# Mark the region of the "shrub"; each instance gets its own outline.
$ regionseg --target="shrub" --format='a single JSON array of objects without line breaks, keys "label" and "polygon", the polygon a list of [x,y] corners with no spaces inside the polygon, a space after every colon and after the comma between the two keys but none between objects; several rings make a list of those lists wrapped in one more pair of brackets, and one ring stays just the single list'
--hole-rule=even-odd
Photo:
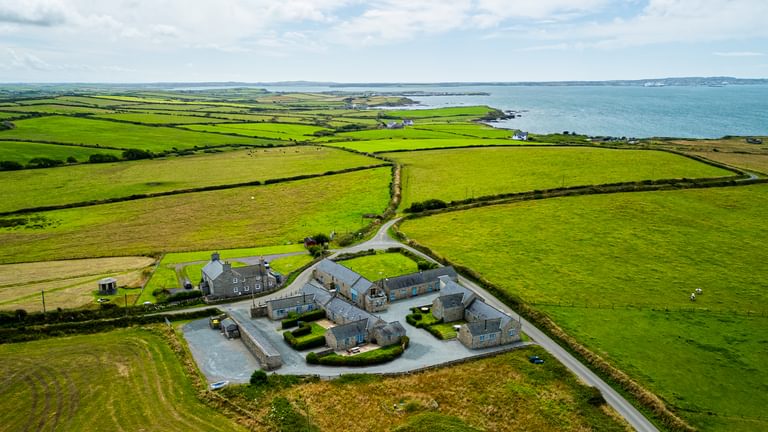
[{"label": "shrub", "polygon": [[63,164],[63,161],[59,160],[55,160],[43,157],[36,157],[29,161],[28,167],[33,168],[45,168],[58,166]]},{"label": "shrub", "polygon": [[311,310],[300,315],[294,315],[292,318],[289,314],[289,317],[281,321],[281,325],[282,329],[290,328],[296,326],[298,323],[298,321],[310,322],[325,318],[325,311],[321,309]]},{"label": "shrub", "polygon": [[6,171],[19,170],[23,169],[23,165],[15,161],[0,161],[0,171]]},{"label": "shrub", "polygon": [[92,163],[101,163],[116,162],[120,160],[117,156],[110,154],[93,154],[89,156],[89,162]]},{"label": "shrub", "polygon": [[312,330],[311,324],[304,322],[302,322],[297,329],[296,329],[291,332],[294,337],[298,337],[310,334]]},{"label": "shrub", "polygon": [[198,290],[192,290],[190,291],[180,291],[167,297],[166,302],[180,301],[189,299],[202,297],[202,292]]},{"label": "shrub", "polygon": [[308,364],[318,364],[318,357],[316,353],[315,352],[311,352],[306,356],[306,360]]},{"label": "shrub", "polygon": [[423,320],[422,319],[422,315],[419,313],[415,313],[410,316],[412,316],[414,320],[419,321]]},{"label": "shrub", "polygon": [[405,209],[405,213],[415,213],[430,210],[442,209],[447,207],[447,205],[444,201],[436,199],[431,199],[421,202],[415,202],[409,207]]},{"label": "shrub", "polygon": [[267,383],[268,377],[267,373],[264,371],[260,369],[256,369],[252,374],[250,378],[250,384],[253,385],[263,385]]},{"label": "shrub", "polygon": [[154,155],[149,151],[138,149],[128,149],[123,152],[122,155],[124,159],[129,160],[151,159]]},{"label": "shrub", "polygon": [[66,162],[69,164],[73,164],[78,162],[76,158],[73,156],[69,156],[68,158],[67,156]]}]

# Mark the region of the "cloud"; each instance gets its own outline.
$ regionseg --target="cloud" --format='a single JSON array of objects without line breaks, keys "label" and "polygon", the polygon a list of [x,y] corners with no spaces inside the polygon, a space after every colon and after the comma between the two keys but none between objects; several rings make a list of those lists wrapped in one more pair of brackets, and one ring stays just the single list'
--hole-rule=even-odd
[{"label": "cloud", "polygon": [[0,22],[24,25],[43,26],[45,27],[58,25],[67,22],[71,16],[71,10],[66,7],[63,2],[55,0],[0,0]]},{"label": "cloud", "polygon": [[539,22],[554,23],[586,14],[594,14],[607,4],[608,0],[519,0],[512,3],[506,0],[477,0],[476,14],[471,18],[472,22],[483,28],[493,27],[509,19],[535,19]]},{"label": "cloud", "polygon": [[15,69],[30,70],[47,71],[53,69],[51,65],[34,55],[26,52],[18,52],[11,48],[7,48],[6,50],[8,62],[1,65],[3,69]]},{"label": "cloud", "polygon": [[712,54],[716,56],[727,57],[755,57],[764,56],[765,54],[760,52],[742,51],[732,51],[728,52],[715,52]]}]

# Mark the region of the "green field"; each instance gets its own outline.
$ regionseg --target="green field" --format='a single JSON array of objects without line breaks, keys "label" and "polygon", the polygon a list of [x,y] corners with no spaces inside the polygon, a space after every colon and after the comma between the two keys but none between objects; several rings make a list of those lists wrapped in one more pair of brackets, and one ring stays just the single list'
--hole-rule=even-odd
[{"label": "green field", "polygon": [[0,371],[4,384],[0,390],[0,422],[2,429],[10,431],[35,430],[77,431],[91,430],[141,431],[223,431],[242,430],[240,426],[225,416],[202,404],[196,397],[196,392],[175,355],[166,342],[152,332],[139,329],[126,329],[84,336],[65,337],[32,342],[0,345],[0,355],[3,359]]},{"label": "green field", "polygon": [[340,133],[336,134],[335,137],[325,137],[317,141],[323,141],[335,139],[370,140],[401,139],[415,140],[416,139],[422,140],[427,139],[443,139],[460,138],[463,136],[446,131],[429,130],[412,127],[408,127],[401,129],[388,129],[384,128]]},{"label": "green field", "polygon": [[108,113],[112,111],[98,108],[68,105],[48,104],[42,104],[38,105],[30,105],[7,107],[0,108],[3,111],[12,111],[30,113],[53,114],[83,114]]},{"label": "green field", "polygon": [[258,256],[306,251],[302,243],[296,243],[273,246],[266,246],[250,248],[229,249],[189,252],[183,252],[169,253],[164,256],[163,261],[168,264],[173,264],[188,263],[198,261],[209,261],[213,252],[218,252],[221,259],[229,259]]},{"label": "green field", "polygon": [[[768,229],[763,209],[768,208],[768,187],[763,185],[712,189],[585,196],[534,201],[447,213],[405,222],[402,227],[407,235],[461,265],[472,268],[512,294],[549,312],[564,328],[577,331],[583,344],[617,361],[619,366],[633,372],[634,377],[680,409],[681,415],[698,425],[724,429],[737,428],[741,415],[754,419],[766,404],[768,365],[740,352],[754,348],[765,358],[767,341],[765,331],[730,332],[737,327],[765,328],[765,318],[745,318],[735,314],[767,314],[766,268],[761,251]],[[669,315],[654,315],[648,319],[669,316],[662,327],[640,320],[645,314],[632,311],[622,314],[625,307],[670,310]],[[741,392],[724,392],[731,380],[746,373],[756,378],[741,382]],[[676,367],[685,364],[691,380],[674,379]],[[658,343],[662,345],[655,362],[643,359]],[[720,326],[714,313],[726,315],[734,324]],[[698,287],[705,291],[693,304],[688,297]],[[686,335],[690,342],[666,338],[664,334]],[[718,370],[709,361],[713,355],[719,356]],[[690,314],[684,311],[689,308],[713,311]],[[706,411],[712,411],[711,423],[707,421]],[[600,320],[601,315],[618,318]],[[608,339],[600,334],[616,333]],[[633,352],[641,357],[623,356]],[[576,308],[560,309],[573,304]]]},{"label": "green field", "polygon": [[371,281],[376,281],[385,278],[393,277],[417,272],[418,270],[416,262],[405,256],[399,253],[377,253],[379,254],[364,256],[342,261],[339,263],[353,270]]},{"label": "green field", "polygon": [[294,243],[313,233],[334,231],[341,234],[359,229],[362,225],[362,214],[383,212],[389,201],[390,168],[379,168],[344,174],[257,187],[245,187],[216,191],[195,193],[46,212],[25,216],[37,221],[23,226],[0,229],[0,262],[34,261],[67,258],[150,254],[163,251],[193,251]]},{"label": "green field", "polygon": [[390,118],[406,118],[415,119],[441,117],[472,116],[476,118],[481,118],[493,110],[486,106],[469,106],[467,107],[450,107],[442,108],[420,109],[398,110],[387,110],[382,112]]},{"label": "green field", "polygon": [[59,116],[44,117],[15,121],[16,129],[0,131],[0,139],[22,139],[119,148],[123,149],[134,148],[159,152],[174,149],[188,149],[196,147],[217,146],[232,144],[242,144],[259,145],[261,141],[239,137],[230,137],[217,134],[208,134],[166,127],[154,127],[109,121],[83,118]]},{"label": "green field", "polygon": [[[81,162],[87,161],[91,154],[109,154],[121,157],[122,151],[107,149],[98,149],[91,147],[83,147],[79,146],[10,141],[0,141],[0,160],[15,161],[24,164],[28,163],[32,158],[42,157],[64,161],[70,156]],[[29,199],[36,199],[40,197],[30,196]],[[36,171],[37,175],[45,171]],[[0,178],[6,174],[2,173]]]},{"label": "green field", "polygon": [[[10,211],[19,209],[131,196],[137,194],[154,193],[219,185],[234,184],[320,173],[382,163],[378,160],[343,151],[321,147],[290,147],[241,150],[218,153],[127,162],[80,165],[62,168],[17,171],[0,173],[0,181],[14,184],[14,188],[8,192],[0,205],[0,211]],[[77,151],[94,153],[93,149],[79,147],[48,145],[54,150],[73,150],[69,155]],[[10,148],[23,148],[25,143],[0,142],[0,155],[5,146],[10,144]],[[82,154],[77,154],[81,159],[86,159]]]},{"label": "green field", "polygon": [[329,130],[327,129],[315,126],[283,123],[233,123],[231,124],[205,125],[193,125],[185,126],[186,129],[197,131],[227,133],[242,135],[252,137],[258,137],[274,139],[304,141],[314,137],[312,134],[319,131]]},{"label": "green field", "polygon": [[481,138],[490,138],[507,139],[513,137],[514,131],[509,129],[494,128],[486,125],[475,123],[458,123],[436,124],[425,124],[417,123],[413,128],[443,132],[447,132],[458,135]]},{"label": "green field", "polygon": [[95,118],[100,118],[139,123],[152,124],[178,125],[185,124],[208,123],[218,123],[227,122],[229,120],[202,116],[198,115],[199,116],[181,115],[183,114],[175,115],[148,113],[117,113],[113,114],[103,114],[92,116]]},{"label": "green field", "polygon": [[404,165],[402,182],[403,188],[402,206],[406,209],[411,203],[432,199],[451,201],[498,194],[583,185],[590,185],[638,180],[729,176],[733,173],[680,156],[665,152],[634,150],[617,150],[592,148],[540,147],[509,148],[481,148],[392,153],[382,155],[394,159]]},{"label": "green field", "polygon": [[350,141],[330,142],[324,143],[324,145],[349,149],[361,152],[370,153],[377,153],[404,150],[412,150],[480,146],[513,146],[521,144],[523,142],[510,140],[467,138],[451,138],[449,139],[402,139],[358,141]]},{"label": "green field", "polygon": [[277,258],[271,261],[270,265],[273,270],[283,275],[287,275],[292,272],[299,269],[313,260],[312,256],[308,254],[302,254],[300,255],[295,255]]}]

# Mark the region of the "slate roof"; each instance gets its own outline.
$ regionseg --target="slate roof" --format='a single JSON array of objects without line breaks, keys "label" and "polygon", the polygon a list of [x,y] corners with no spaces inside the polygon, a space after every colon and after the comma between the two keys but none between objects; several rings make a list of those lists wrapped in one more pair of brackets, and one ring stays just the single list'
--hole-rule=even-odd
[{"label": "slate roof", "polygon": [[464,295],[461,293],[452,293],[454,294],[440,295],[439,299],[445,309],[456,308],[454,307],[462,306],[462,300]]},{"label": "slate roof", "polygon": [[503,327],[513,319],[510,316],[480,300],[476,300],[466,309],[478,318],[478,322],[482,322],[482,320],[499,320],[499,325]]},{"label": "slate roof", "polygon": [[333,327],[328,330],[330,332],[334,335],[337,341],[341,341],[345,339],[350,337],[355,338],[360,334],[365,334],[368,326],[368,318]]},{"label": "slate roof", "polygon": [[381,321],[381,319],[349,302],[341,297],[335,295],[313,281],[304,285],[301,290],[303,293],[315,295],[316,303],[329,313],[333,313],[336,317],[335,320],[343,319],[345,321],[355,321],[365,319],[370,319],[372,325]]},{"label": "slate roof", "polygon": [[474,336],[493,333],[499,332],[501,328],[501,319],[491,319],[489,320],[481,320],[465,324],[467,327],[470,334]]},{"label": "slate roof", "polygon": [[400,337],[405,336],[406,332],[405,328],[402,325],[399,321],[394,321],[382,326],[378,329],[383,335],[390,338],[395,337]]},{"label": "slate roof", "polygon": [[223,263],[218,259],[216,260],[212,260],[203,267],[202,272],[207,277],[211,280],[215,280],[223,271]]},{"label": "slate roof", "polygon": [[373,283],[361,276],[360,279],[350,288],[357,293],[358,295],[363,296],[367,295]]},{"label": "slate roof", "polygon": [[441,289],[441,297],[456,294],[461,294],[461,302],[465,308],[471,304],[473,300],[477,298],[476,294],[471,290],[453,281],[447,276],[442,276],[438,278],[444,285]]},{"label": "slate roof", "polygon": [[351,287],[359,280],[362,276],[350,269],[329,259],[324,259],[317,265],[317,270],[328,274],[332,276],[337,280],[343,282]]},{"label": "slate roof", "polygon": [[323,307],[330,301],[333,296],[333,294],[323,287],[318,285],[315,281],[310,281],[301,288],[301,292],[309,295],[313,295],[316,302]]},{"label": "slate roof", "polygon": [[250,279],[263,276],[267,277],[267,273],[262,271],[261,265],[257,264],[255,265],[245,266],[243,267],[231,268],[232,273],[243,279]]},{"label": "slate roof", "polygon": [[414,273],[397,277],[384,279],[383,282],[384,287],[389,290],[394,290],[411,287],[417,285],[438,280],[442,276],[447,276],[451,279],[455,280],[458,276],[452,266],[446,266]]},{"label": "slate roof", "polygon": [[273,310],[278,309],[283,309],[295,307],[304,305],[314,303],[315,295],[313,294],[302,294],[295,296],[272,300],[266,302]]},{"label": "slate roof", "polygon": [[111,277],[106,277],[108,278],[104,278],[98,281],[98,284],[105,284],[116,283],[117,281],[115,278]]}]

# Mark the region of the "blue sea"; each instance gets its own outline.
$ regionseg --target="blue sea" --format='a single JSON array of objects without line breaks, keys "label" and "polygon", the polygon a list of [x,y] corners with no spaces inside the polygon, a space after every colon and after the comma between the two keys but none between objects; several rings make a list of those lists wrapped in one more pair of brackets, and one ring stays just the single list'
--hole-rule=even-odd
[{"label": "blue sea", "polygon": [[500,109],[520,112],[520,117],[496,123],[497,127],[514,128],[536,133],[573,132],[590,135],[638,137],[656,137],[718,138],[727,135],[768,135],[768,85],[726,85],[721,87],[691,86],[646,87],[638,86],[521,86],[514,85],[472,86],[406,85],[402,86],[365,87],[287,86],[265,88],[272,91],[355,91],[408,92],[412,91],[466,93],[482,92],[491,94],[487,96],[428,96],[410,97],[420,103],[415,108],[473,105],[487,105]]}]

